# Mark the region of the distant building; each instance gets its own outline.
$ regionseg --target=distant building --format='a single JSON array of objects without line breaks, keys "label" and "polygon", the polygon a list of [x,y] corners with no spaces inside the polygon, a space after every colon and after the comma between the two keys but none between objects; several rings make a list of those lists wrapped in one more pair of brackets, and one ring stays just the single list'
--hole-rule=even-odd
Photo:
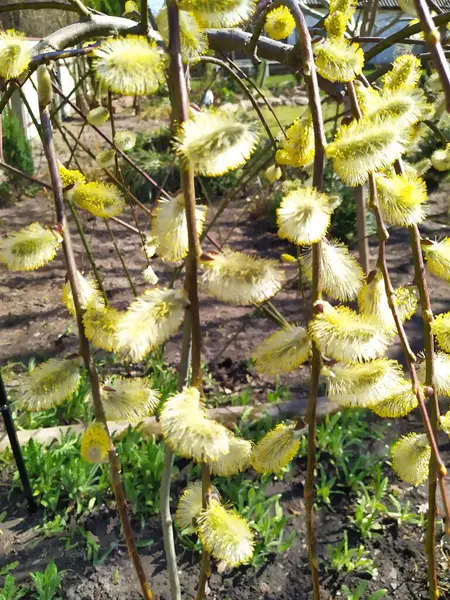
[{"label": "distant building", "polygon": [[[377,9],[374,26],[370,34],[372,36],[377,36],[379,31],[382,36],[388,36],[406,27],[412,18],[404,13],[401,9],[397,0],[378,0]],[[307,22],[309,27],[313,27],[317,23],[319,19],[317,15],[326,16],[328,13],[328,4],[319,0],[300,0],[300,4],[303,5]],[[401,53],[404,48],[397,44],[378,55],[374,60],[375,64],[384,64],[392,62],[397,54]],[[354,18],[356,24],[360,23],[367,2],[363,0],[358,2],[358,7]],[[437,5],[445,12],[450,10],[450,0],[435,0]],[[418,53],[423,50],[423,46],[417,45],[408,45],[408,51]],[[288,43],[294,44],[298,38],[296,32],[288,39]],[[364,49],[370,48],[372,44],[366,43],[362,45]]]}]

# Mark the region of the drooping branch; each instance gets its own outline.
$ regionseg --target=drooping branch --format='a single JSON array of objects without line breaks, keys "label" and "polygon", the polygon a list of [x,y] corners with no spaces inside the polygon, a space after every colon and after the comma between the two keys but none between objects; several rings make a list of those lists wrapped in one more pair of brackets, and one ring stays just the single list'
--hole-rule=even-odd
[{"label": "drooping branch", "polygon": [[[450,506],[446,484],[447,469],[440,454],[436,438],[425,403],[425,398],[418,379],[416,367],[416,358],[411,348],[402,322],[400,318],[395,300],[394,292],[387,264],[386,245],[389,235],[384,223],[378,203],[376,184],[374,174],[369,175],[370,201],[369,205],[374,214],[376,220],[379,245],[378,264],[383,276],[388,301],[405,358],[411,377],[412,389],[416,396],[424,427],[433,456],[436,463],[436,472],[439,482],[445,514],[445,526],[446,532],[450,532]],[[416,273],[419,277],[419,290],[423,295],[425,290],[423,259],[421,263],[417,252],[413,247]],[[349,83],[348,86],[354,117],[360,119],[362,115],[354,90],[353,84]],[[429,297],[427,291],[423,299],[425,306],[429,305]],[[426,307],[424,313],[424,319],[431,320]],[[431,377],[430,364],[426,374]],[[425,343],[431,344],[430,336]]]},{"label": "drooping branch", "polygon": [[[385,50],[397,43],[402,43],[405,38],[408,38],[423,31],[421,22],[413,25],[409,25],[389,36],[365,52],[365,63],[366,63]],[[450,20],[450,11],[437,16],[434,20],[434,24],[437,26],[446,25]]]},{"label": "drooping branch", "polygon": [[229,57],[227,57],[227,62],[232,66],[242,79],[243,79],[257,92],[264,102],[267,108],[272,115],[284,137],[287,139],[287,135],[284,127],[275,111],[263,92],[253,80]]},{"label": "drooping branch", "polygon": [[[138,173],[147,181],[152,185],[161,190],[161,186],[149,175],[142,169],[123,151],[100,129],[94,125],[90,124],[90,126],[108,145]],[[86,121],[86,117],[76,104],[70,101],[58,87],[54,84],[53,88],[67,103],[75,112]],[[161,192],[167,197],[169,197],[168,193],[164,190]]]},{"label": "drooping branch", "polygon": [[[299,36],[299,46],[303,75],[307,90],[309,107],[313,124],[315,149],[313,169],[313,186],[320,191],[323,186],[325,151],[326,142],[318,81],[314,60],[311,38],[305,18],[296,0],[284,0],[283,4],[289,8],[294,17]],[[311,376],[307,416],[304,420],[308,426],[307,470],[304,490],[307,536],[307,542],[314,600],[320,600],[320,590],[317,551],[317,544],[316,531],[314,520],[314,486],[316,463],[316,421],[318,389],[322,358],[318,347],[313,343],[312,347]],[[321,267],[322,241],[312,245],[312,276],[311,295],[312,307],[321,297]]]},{"label": "drooping branch", "polygon": [[257,114],[269,138],[275,154],[277,150],[277,143],[263,114],[255,99],[247,86],[238,74],[233,69],[233,68],[223,61],[214,57],[204,56],[199,59],[200,61],[215,64],[219,66],[235,79],[239,86],[240,86],[251,103],[253,108]]},{"label": "drooping branch", "polygon": [[[130,559],[132,561],[138,577],[143,595],[146,600],[152,600],[152,594],[148,585],[137,548],[129,517],[125,496],[121,479],[119,461],[107,427],[107,423],[100,392],[100,384],[98,375],[90,349],[89,341],[86,337],[83,321],[83,312],[81,307],[79,283],[77,275],[77,269],[65,213],[63,192],[53,140],[53,135],[48,108],[49,100],[43,100],[39,97],[41,122],[43,137],[43,143],[50,174],[57,220],[63,239],[63,248],[67,273],[70,283],[74,304],[80,344],[80,354],[83,358],[91,386],[92,398],[96,420],[104,425],[110,441],[108,456],[110,466],[112,487],[114,492]],[[50,83],[47,87],[51,90]]]}]

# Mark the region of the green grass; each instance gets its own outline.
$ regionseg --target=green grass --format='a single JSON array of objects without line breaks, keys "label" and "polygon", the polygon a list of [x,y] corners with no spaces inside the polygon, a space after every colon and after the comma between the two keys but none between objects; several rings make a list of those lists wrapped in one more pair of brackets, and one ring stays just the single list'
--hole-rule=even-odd
[{"label": "green grass", "polygon": [[296,85],[297,81],[295,75],[291,73],[287,73],[283,74],[271,75],[265,78],[264,84],[264,88],[271,89],[275,88],[280,89],[287,87],[291,87]]},{"label": "green grass", "polygon": [[[305,112],[305,106],[278,106],[272,108],[283,126],[286,127],[291,124]],[[272,132],[276,136],[279,132],[279,127],[275,118],[268,108],[264,106],[261,109],[262,113]]]},{"label": "green grass", "polygon": [[[373,576],[376,572],[376,567],[364,546],[365,541],[384,533],[387,523],[423,527],[423,515],[414,515],[414,510],[390,485],[385,473],[389,465],[387,454],[360,451],[377,439],[383,439],[387,424],[371,419],[363,409],[349,409],[328,417],[317,426],[318,476],[316,483],[317,505],[333,512],[344,497],[346,508],[346,524],[358,537],[353,544],[345,537],[329,551],[327,569],[337,572],[363,571]],[[119,542],[104,549],[83,525],[87,516],[94,513],[101,504],[114,506],[108,464],[93,465],[86,463],[80,456],[80,437],[69,432],[62,440],[45,447],[32,440],[22,449],[37,501],[44,510],[44,520],[37,537],[56,537],[69,549],[81,543],[87,559],[95,564],[103,564]],[[268,490],[275,480],[282,480],[293,468],[288,464],[278,476],[257,476],[252,471],[227,478],[213,478],[224,499],[248,520],[255,536],[255,552],[251,563],[254,568],[263,565],[270,555],[282,553],[292,545],[294,532],[289,532],[289,516],[284,512],[279,493],[272,495]],[[158,513],[160,484],[165,446],[154,438],[144,438],[141,432],[129,428],[116,443],[121,465],[125,491],[133,516],[144,526],[147,520]],[[18,419],[22,426],[53,426],[67,421],[92,419],[92,413],[87,402],[88,386],[85,378],[78,391],[64,406],[30,416],[19,412]],[[155,387],[162,392],[163,400],[176,391],[176,369],[165,364],[161,354],[153,354],[144,368],[144,373],[150,376]],[[270,417],[251,420],[245,416],[236,428],[237,434],[256,443],[275,425]],[[20,488],[19,478],[13,467],[11,453],[5,452],[0,459],[6,470],[11,464],[12,492]],[[180,482],[176,460],[174,470],[178,484],[201,478],[200,466],[192,464]],[[288,398],[289,389],[278,385],[268,396],[269,403]],[[182,535],[180,539],[184,546],[195,551],[201,550],[197,537]],[[214,391],[216,382],[210,374],[206,381],[211,391],[209,398],[214,406],[222,400]],[[232,400],[234,404],[249,404],[251,397],[250,391],[245,389]],[[304,436],[299,451],[300,460],[305,461],[307,440]],[[99,372],[106,372],[112,365],[101,362]]]},{"label": "green grass", "polygon": [[[307,107],[303,105],[299,106],[279,106],[273,107],[274,111],[281,123],[285,128],[292,124],[296,119],[300,117],[308,111]],[[325,130],[328,136],[331,136],[334,126],[334,120],[336,113],[336,103],[327,103],[322,104],[323,116],[324,120],[328,122],[325,123]],[[263,115],[274,135],[278,135],[279,131],[279,127],[274,116],[266,106],[262,106],[261,109]]]},{"label": "green grass", "polygon": [[7,575],[4,580],[3,586],[0,590],[0,600],[19,600],[25,596],[38,600],[61,600],[60,594],[64,572],[59,571],[53,561],[50,561],[44,572],[33,572],[29,574],[31,582],[31,588],[22,584],[17,584],[15,577],[11,574]]},{"label": "green grass", "polygon": [[[32,440],[22,449],[30,479],[33,483],[33,491],[37,501],[44,509],[45,518],[51,519],[57,514],[74,514],[78,516],[91,511],[105,500],[112,499],[108,464],[89,464],[82,459],[80,452],[80,437],[69,431],[62,440],[53,442],[50,446],[46,447]],[[116,445],[123,471],[123,483],[133,514],[144,520],[158,511],[159,503],[159,487],[163,465],[164,447],[153,438],[147,439],[140,433],[130,428]],[[19,489],[21,484],[18,474],[14,469],[11,491]]]}]

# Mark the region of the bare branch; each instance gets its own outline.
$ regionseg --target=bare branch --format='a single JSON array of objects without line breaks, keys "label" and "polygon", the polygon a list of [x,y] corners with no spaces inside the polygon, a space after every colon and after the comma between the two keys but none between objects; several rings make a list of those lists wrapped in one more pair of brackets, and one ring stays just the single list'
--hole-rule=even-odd
[{"label": "bare branch", "polygon": [[[404,38],[408,38],[423,31],[421,22],[416,24],[408,26],[396,32],[371,48],[365,52],[365,61],[366,63],[372,59],[383,51],[397,43],[403,43]],[[435,18],[434,23],[437,26],[444,25],[450,22],[450,12],[446,12]]]},{"label": "bare branch", "polygon": [[74,8],[81,14],[86,17],[91,18],[91,13],[89,9],[80,1],[82,0],[69,0],[69,1]]}]

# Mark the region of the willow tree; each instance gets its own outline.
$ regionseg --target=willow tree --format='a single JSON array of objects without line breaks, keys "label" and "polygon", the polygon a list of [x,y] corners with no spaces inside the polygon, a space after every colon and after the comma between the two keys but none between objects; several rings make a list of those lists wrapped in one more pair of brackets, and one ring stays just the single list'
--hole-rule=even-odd
[{"label": "willow tree", "polygon": [[[427,192],[420,168],[403,160],[426,126],[438,132],[443,145],[429,158],[436,170],[450,169],[450,146],[439,128],[440,117],[450,106],[450,77],[438,30],[450,20],[450,12],[432,17],[425,0],[402,2],[415,21],[397,33],[377,40],[365,53],[355,38],[355,0],[330,0],[329,15],[314,26],[322,35],[312,40],[302,9],[297,0],[277,0],[256,5],[253,0],[168,0],[156,18],[158,30],[151,28],[147,2],[126,4],[124,17],[106,17],[77,0],[17,3],[0,8],[0,12],[54,7],[78,13],[79,21],[44,38],[31,49],[16,31],[0,33],[0,75],[6,80],[0,110],[4,109],[11,95],[37,70],[41,133],[51,182],[39,182],[54,192],[54,223],[34,223],[1,241],[0,260],[8,269],[28,272],[49,263],[62,248],[69,282],[61,282],[63,300],[78,325],[80,356],[49,360],[31,373],[22,403],[32,411],[63,403],[78,386],[82,364],[89,377],[95,422],[88,425],[80,447],[87,462],[109,461],[113,487],[127,545],[145,598],[152,597],[131,530],[116,452],[106,422],[113,418],[139,419],[157,409],[161,399],[146,378],[99,380],[94,357],[94,347],[113,353],[122,361],[141,361],[183,326],[178,393],[166,400],[159,413],[166,455],[161,488],[161,513],[172,599],[180,598],[170,510],[170,476],[175,453],[201,465],[203,479],[190,485],[180,497],[176,518],[181,529],[189,527],[197,533],[203,548],[197,598],[203,598],[213,559],[231,567],[250,561],[254,547],[253,529],[214,489],[214,475],[227,476],[252,468],[259,473],[278,473],[298,452],[302,436],[307,436],[307,471],[304,494],[307,535],[314,599],[320,599],[319,575],[314,512],[314,484],[316,465],[316,412],[319,378],[326,380],[330,400],[342,407],[366,407],[384,418],[398,418],[419,407],[424,431],[403,436],[393,447],[391,464],[400,478],[414,485],[428,480],[429,502],[426,544],[430,598],[439,596],[436,560],[437,494],[442,496],[445,532],[450,532],[450,509],[446,488],[447,471],[438,450],[438,430],[450,431],[450,415],[441,415],[438,396],[450,396],[450,314],[433,315],[425,266],[437,277],[450,281],[450,241],[422,239],[420,228],[426,218]],[[309,410],[271,430],[255,447],[206,415],[202,383],[200,292],[229,304],[266,308],[281,325],[254,350],[255,365],[262,373],[279,374],[310,365]],[[213,252],[204,250],[201,245],[231,197],[227,197],[213,217],[196,200],[195,176],[216,177],[245,164],[258,147],[262,129],[258,122],[227,108],[203,110],[189,104],[188,66],[201,61],[215,63],[236,78],[270,137],[272,162],[265,175],[284,192],[277,214],[278,235],[292,244],[296,251],[279,261],[219,247]],[[103,136],[106,146],[97,159],[112,182],[87,181],[83,173],[60,163],[53,142],[53,126],[49,108],[54,94],[62,95],[49,66],[53,61],[88,55],[98,87],[108,96],[108,105],[81,116]],[[139,168],[125,153],[136,143],[134,133],[115,129],[113,102],[118,95],[148,96],[167,84],[172,110],[174,160],[179,161],[181,190],[173,196]],[[147,266],[143,274],[147,288],[123,311],[111,306],[102,277],[79,223],[79,208],[107,222],[112,219],[140,237]],[[288,65],[302,76],[308,98],[308,109],[299,109],[298,119],[276,139],[264,119],[253,94],[261,93],[228,57],[233,50]],[[329,237],[337,200],[324,185],[324,163],[328,160],[343,185],[355,190],[361,234],[364,238],[365,191],[377,226],[378,256],[370,272],[365,258],[358,263],[345,245]],[[299,263],[302,272],[310,281],[310,320],[306,327],[288,321],[269,303],[284,285],[283,261]],[[366,78],[363,65],[387,48],[422,32],[429,50],[421,56],[433,70],[433,96],[419,86],[425,64],[408,52]],[[393,288],[386,260],[390,226],[408,228],[415,285]],[[125,160],[158,189],[158,201],[150,212],[126,187],[120,169]],[[347,104],[351,113],[327,140],[321,106],[328,96]],[[158,286],[154,255],[184,268],[184,284],[166,288]],[[91,262],[92,273],[84,275],[77,270],[66,214],[68,207]],[[424,359],[419,359],[412,351],[403,325],[419,308],[423,319]],[[146,233],[119,217],[125,210],[151,213],[151,225]],[[385,355],[396,335],[400,339],[407,369]],[[293,48],[279,41],[296,29],[299,41]],[[111,120],[111,139],[96,127]]]}]

